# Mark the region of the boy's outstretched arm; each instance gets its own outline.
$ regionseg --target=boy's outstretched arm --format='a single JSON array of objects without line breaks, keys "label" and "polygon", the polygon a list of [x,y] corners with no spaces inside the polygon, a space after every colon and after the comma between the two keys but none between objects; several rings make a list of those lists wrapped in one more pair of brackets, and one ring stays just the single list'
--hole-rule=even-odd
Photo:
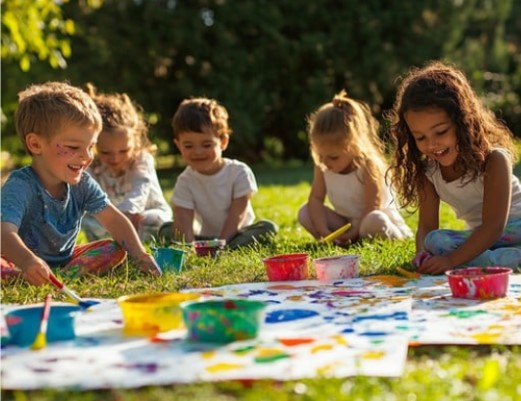
[{"label": "boy's outstretched arm", "polygon": [[128,218],[113,205],[109,204],[104,210],[94,216],[111,235],[114,240],[127,250],[129,254],[137,264],[140,269],[155,275],[161,275],[161,270],[152,256],[148,254],[142,244],[134,227]]},{"label": "boy's outstretched arm", "polygon": [[236,234],[239,229],[240,224],[243,220],[245,216],[250,196],[251,195],[246,195],[232,200],[223,228],[220,234],[220,238],[223,239],[229,240],[232,236]]},{"label": "boy's outstretched arm", "polygon": [[21,270],[24,278],[31,284],[39,286],[50,282],[49,278],[50,268],[46,262],[37,256],[27,247],[18,234],[18,229],[13,223],[1,222],[1,248],[2,256],[12,263]]}]

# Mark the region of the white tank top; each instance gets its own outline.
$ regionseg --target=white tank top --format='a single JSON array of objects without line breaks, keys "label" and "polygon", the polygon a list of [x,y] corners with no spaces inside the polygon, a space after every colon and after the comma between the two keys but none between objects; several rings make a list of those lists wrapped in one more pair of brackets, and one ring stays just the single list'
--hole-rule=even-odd
[{"label": "white tank top", "polygon": [[[469,178],[464,176],[459,179],[450,182],[446,182],[443,178],[438,163],[433,162],[428,166],[427,173],[427,177],[433,184],[440,199],[452,207],[457,217],[465,222],[469,228],[476,228],[482,224],[482,213],[484,197],[484,182],[482,174],[476,179],[465,183]],[[521,185],[518,177],[512,174],[512,195],[508,219],[517,218],[521,218]]]}]

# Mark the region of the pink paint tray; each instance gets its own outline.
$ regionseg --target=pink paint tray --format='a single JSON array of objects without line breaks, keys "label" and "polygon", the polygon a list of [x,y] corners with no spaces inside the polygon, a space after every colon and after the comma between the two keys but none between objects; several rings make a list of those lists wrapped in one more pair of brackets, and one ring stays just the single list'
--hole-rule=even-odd
[{"label": "pink paint tray", "polygon": [[467,267],[469,268],[458,269],[447,271],[448,280],[453,296],[457,298],[478,299],[492,299],[506,296],[509,280],[509,276],[512,272],[512,269],[505,267]]}]

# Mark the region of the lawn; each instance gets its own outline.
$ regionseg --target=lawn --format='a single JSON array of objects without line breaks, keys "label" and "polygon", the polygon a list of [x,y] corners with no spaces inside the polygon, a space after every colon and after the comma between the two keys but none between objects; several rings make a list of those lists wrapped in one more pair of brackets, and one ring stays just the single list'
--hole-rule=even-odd
[{"label": "lawn", "polygon": [[[231,382],[179,385],[122,390],[76,392],[51,390],[26,392],[20,391],[12,392],[2,391],[2,399],[20,401],[31,400],[108,400],[164,401],[177,400],[317,400],[409,400],[508,401],[521,399],[521,357],[518,347],[492,346],[422,346],[409,349],[406,369],[402,377],[394,379],[386,378],[356,377],[341,379],[322,379],[281,382],[261,381],[250,383]],[[281,226],[276,242],[268,246],[223,253],[218,259],[199,258],[190,254],[182,274],[152,278],[143,276],[129,265],[110,276],[102,278],[90,277],[69,282],[71,288],[83,296],[113,298],[121,295],[142,292],[171,291],[193,287],[208,287],[236,283],[266,280],[261,257],[282,253],[306,250],[312,258],[346,252],[331,245],[315,243],[296,223],[296,212],[308,196],[312,168],[303,166],[255,169],[259,185],[259,192],[253,200],[257,217],[273,220]],[[407,266],[414,253],[413,240],[401,242],[379,241],[362,243],[351,248],[348,252],[360,254],[360,274],[394,273],[397,266]],[[2,286],[2,303],[23,303],[41,302],[51,287],[34,288],[18,282],[17,286]],[[166,197],[170,195],[178,171],[161,171],[160,178]],[[458,228],[463,227],[448,208],[443,207],[442,226]],[[417,214],[404,212],[407,221],[414,230],[417,223]],[[59,293],[52,291],[57,298]]]}]

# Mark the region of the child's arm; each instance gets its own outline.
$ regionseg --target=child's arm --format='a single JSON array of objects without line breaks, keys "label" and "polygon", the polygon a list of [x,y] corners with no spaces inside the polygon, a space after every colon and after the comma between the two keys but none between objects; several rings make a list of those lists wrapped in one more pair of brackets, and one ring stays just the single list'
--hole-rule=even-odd
[{"label": "child's arm", "polygon": [[331,231],[327,225],[327,221],[324,207],[324,203],[326,194],[326,186],[323,172],[319,167],[315,165],[314,170],[314,175],[310,193],[308,199],[308,207],[310,218],[320,238],[328,235]]},{"label": "child's arm", "polygon": [[115,241],[125,248],[138,265],[141,270],[157,275],[161,275],[161,270],[152,256],[147,253],[140,241],[137,233],[129,219],[113,205],[110,204],[94,217],[99,221],[111,235]]},{"label": "child's arm", "polygon": [[223,228],[220,234],[220,238],[228,240],[237,233],[240,224],[243,220],[246,214],[248,203],[251,196],[250,194],[243,196],[232,200]]},{"label": "child's arm", "polygon": [[25,279],[31,284],[39,286],[50,282],[49,275],[51,271],[49,266],[45,261],[38,257],[27,247],[18,234],[18,229],[13,223],[1,222],[1,241],[2,255],[20,269]]},{"label": "child's arm", "polygon": [[506,155],[499,151],[494,151],[488,157],[485,169],[484,178],[484,199],[482,215],[482,225],[475,229],[466,241],[458,248],[454,251],[444,256],[434,256],[426,261],[421,266],[420,271],[433,274],[441,273],[464,263],[476,257],[488,249],[499,239],[503,232],[508,218],[509,209],[511,198],[511,175],[512,167]]},{"label": "child's arm", "polygon": [[173,239],[185,242],[190,242],[194,241],[193,226],[194,214],[194,210],[181,207],[174,205],[173,208],[174,214],[173,235]]}]

